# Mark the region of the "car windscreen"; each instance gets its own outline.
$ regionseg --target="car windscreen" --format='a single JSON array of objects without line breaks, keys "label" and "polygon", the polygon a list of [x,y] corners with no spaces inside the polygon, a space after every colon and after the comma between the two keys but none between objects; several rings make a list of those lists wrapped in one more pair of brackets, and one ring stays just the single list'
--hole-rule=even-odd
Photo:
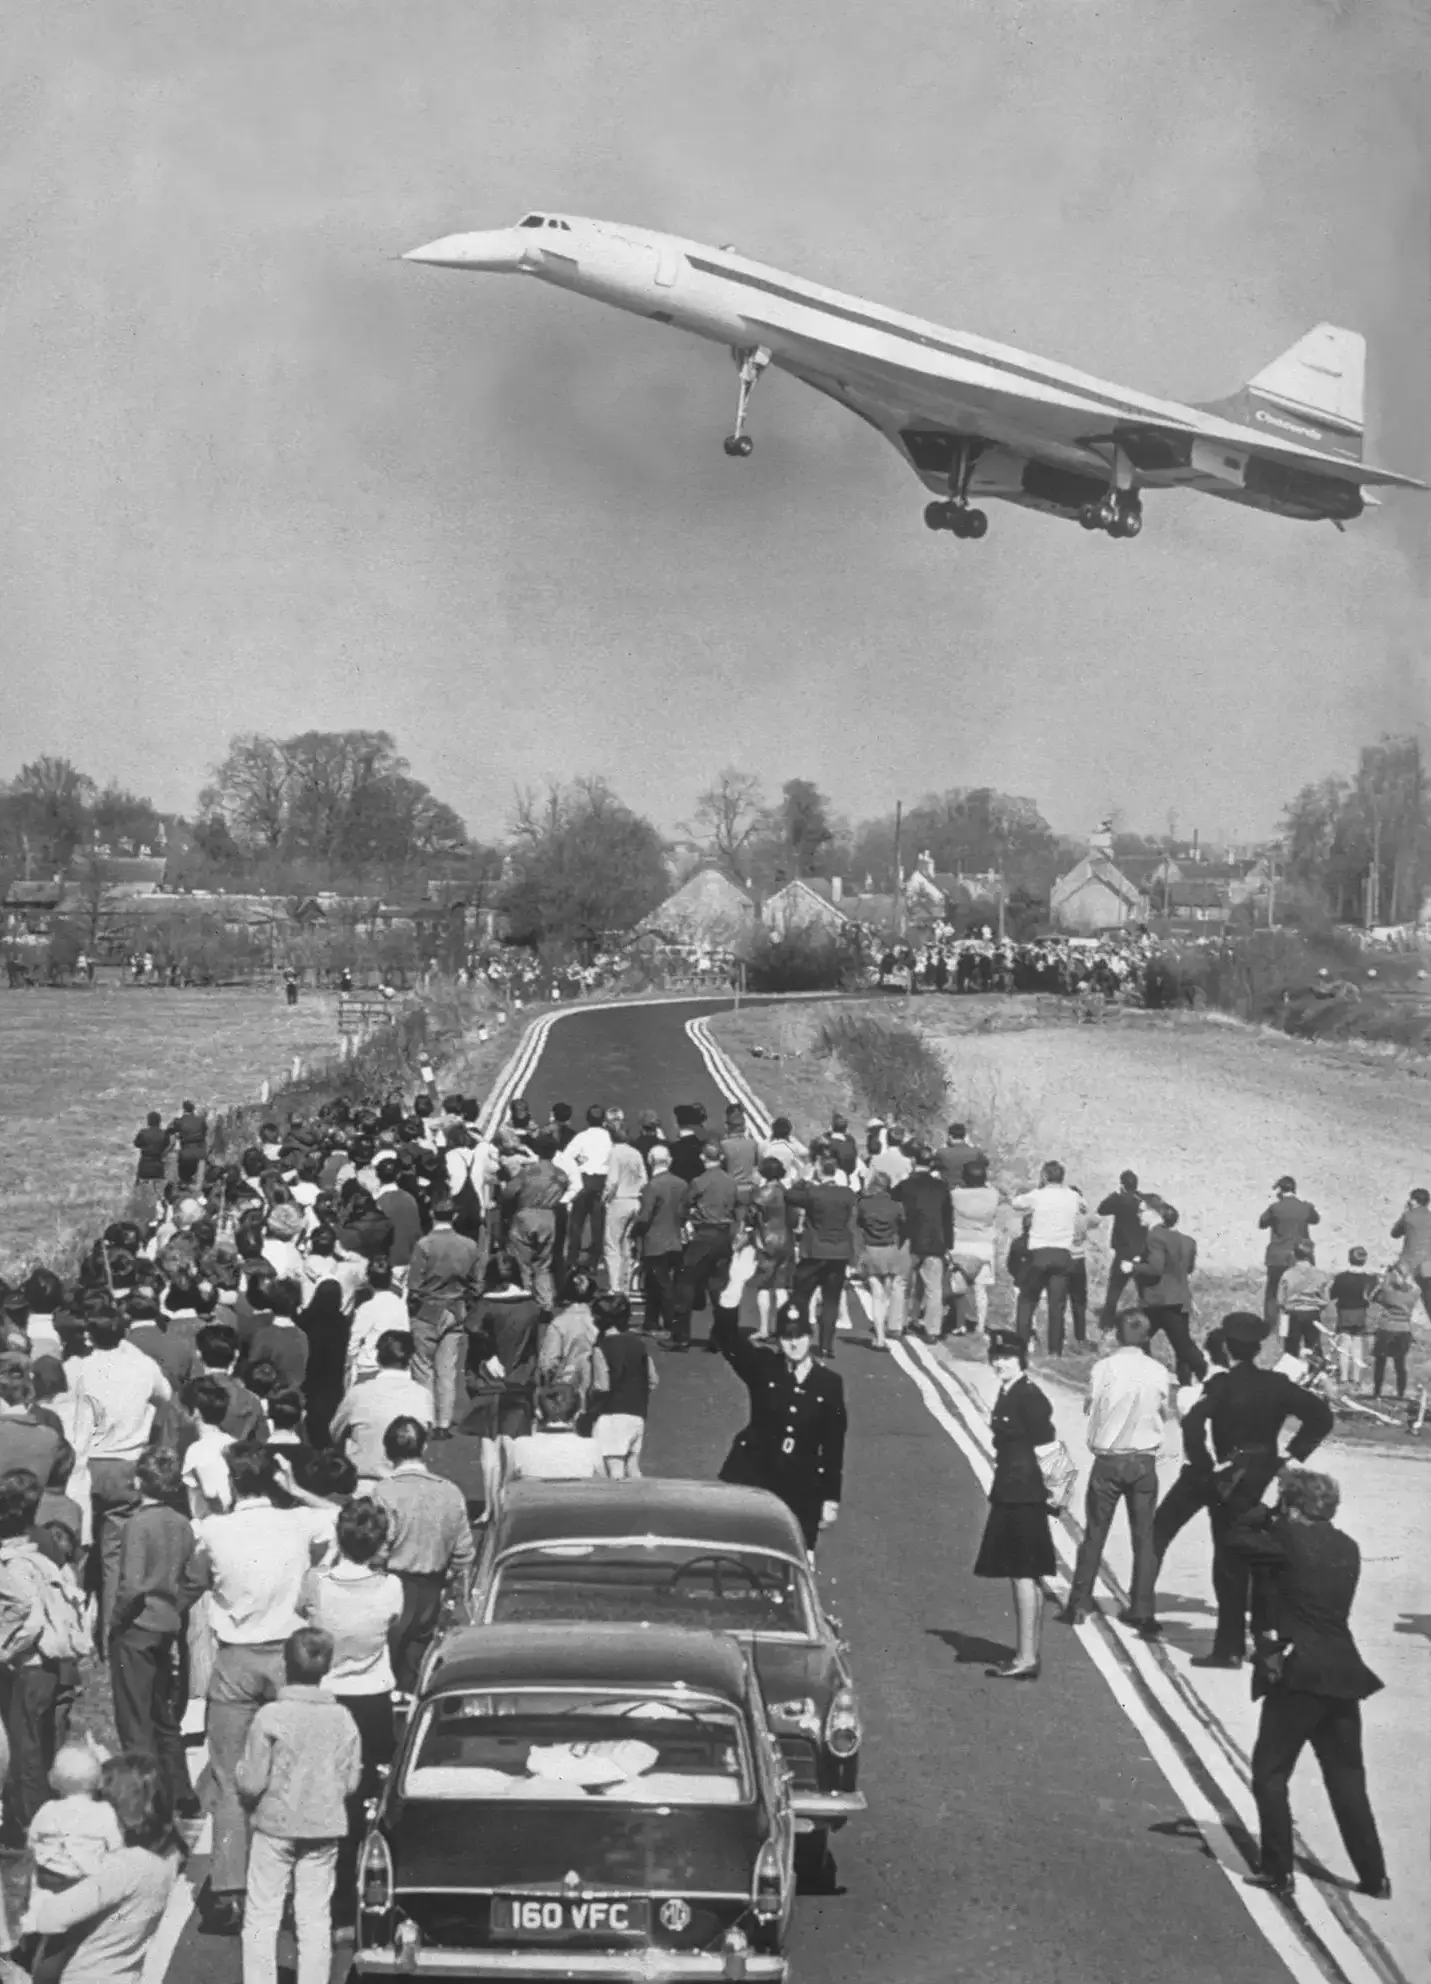
[{"label": "car windscreen", "polygon": [[709,1630],[814,1636],[816,1628],[805,1572],[797,1565],[759,1552],[685,1544],[606,1541],[540,1545],[505,1558],[498,1569],[488,1610],[488,1623],[555,1621],[677,1625]]},{"label": "car windscreen", "polygon": [[650,1805],[724,1805],[748,1802],[752,1795],[750,1765],[740,1712],[728,1704],[696,1695],[682,1699],[628,1692],[514,1690],[440,1695],[423,1706],[404,1770],[403,1795],[420,1799],[517,1799],[564,1803],[592,1799]]}]

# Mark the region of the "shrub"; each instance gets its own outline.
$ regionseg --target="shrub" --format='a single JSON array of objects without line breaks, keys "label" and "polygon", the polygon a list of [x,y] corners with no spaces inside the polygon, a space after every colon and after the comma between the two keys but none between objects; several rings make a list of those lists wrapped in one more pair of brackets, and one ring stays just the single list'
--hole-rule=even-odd
[{"label": "shrub", "polygon": [[852,947],[835,936],[813,930],[794,930],[780,936],[761,930],[753,934],[746,957],[746,985],[753,992],[804,992],[842,989],[854,982],[858,972],[858,958]]},{"label": "shrub", "polygon": [[943,1111],[948,1085],[942,1062],[919,1033],[910,1028],[868,1014],[838,1013],[823,1021],[816,1039],[816,1051],[840,1060],[864,1112],[915,1128],[933,1123]]}]

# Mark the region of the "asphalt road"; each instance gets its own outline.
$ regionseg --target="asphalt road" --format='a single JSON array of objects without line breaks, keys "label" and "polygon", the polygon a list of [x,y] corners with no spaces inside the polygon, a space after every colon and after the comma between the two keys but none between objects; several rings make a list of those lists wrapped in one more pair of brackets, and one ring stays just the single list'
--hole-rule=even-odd
[{"label": "asphalt road", "polygon": [[[894,1363],[842,1335],[836,1361],[847,1388],[851,1427],[843,1514],[820,1547],[820,1579],[851,1644],[867,1722],[863,1775],[871,1810],[836,1838],[836,1891],[800,1898],[792,1952],[798,1984],[1098,1984],[1269,1984],[1290,1974],[1259,1933],[1092,1663],[1064,1628],[1048,1623],[1041,1681],[1022,1686],[986,1679],[985,1666],[1012,1652],[1008,1589],[971,1576],[986,1507],[965,1460]],[[573,1015],[556,1027],[527,1092],[535,1113],[566,1099],[579,1114],[591,1100],[670,1112],[676,1101],[703,1101],[717,1120],[723,1103],[683,1030],[696,1005]],[[744,1391],[718,1358],[666,1356],[646,1451],[650,1472],[713,1477],[743,1414]],[[238,1944],[200,1936],[189,1923],[165,1975],[180,1984],[239,1984]],[[475,1458],[462,1438],[450,1444],[451,1473],[471,1484]]]}]

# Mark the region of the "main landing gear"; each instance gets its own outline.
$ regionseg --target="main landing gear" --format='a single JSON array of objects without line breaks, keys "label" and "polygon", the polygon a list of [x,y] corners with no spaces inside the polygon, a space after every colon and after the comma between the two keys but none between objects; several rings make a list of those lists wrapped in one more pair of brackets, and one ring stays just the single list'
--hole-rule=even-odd
[{"label": "main landing gear", "polygon": [[752,393],[761,373],[771,361],[773,354],[769,348],[761,346],[752,348],[732,347],[732,355],[739,368],[739,396],[734,431],[723,441],[724,451],[732,458],[747,458],[753,450],[753,439],[744,431]]},{"label": "main landing gear", "polygon": [[1088,531],[1102,530],[1114,538],[1134,538],[1140,533],[1143,523],[1141,500],[1135,490],[1116,490],[1109,492],[1101,502],[1084,504],[1078,513],[1081,526]]},{"label": "main landing gear", "polygon": [[934,531],[947,530],[960,539],[981,539],[988,533],[989,519],[984,511],[969,506],[968,487],[976,454],[967,441],[960,441],[949,477],[950,496],[948,500],[933,502],[926,506],[924,517],[927,527]]},{"label": "main landing gear", "polygon": [[980,539],[986,535],[990,523],[987,514],[981,510],[951,500],[930,502],[925,508],[924,519],[928,528],[935,531],[947,530],[960,539]]}]

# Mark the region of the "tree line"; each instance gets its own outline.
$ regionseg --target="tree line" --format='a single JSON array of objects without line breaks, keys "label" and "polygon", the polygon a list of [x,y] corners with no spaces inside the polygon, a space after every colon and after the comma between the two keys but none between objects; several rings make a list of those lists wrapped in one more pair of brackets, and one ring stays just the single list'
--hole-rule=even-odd
[{"label": "tree line", "polygon": [[[235,736],[200,792],[192,820],[161,816],[149,800],[112,783],[103,789],[63,757],[37,757],[0,792],[0,880],[85,870],[98,884],[94,847],[130,852],[167,843],[171,885],[300,896],[323,889],[402,900],[439,874],[475,909],[500,911],[513,942],[587,955],[612,933],[629,930],[662,901],[681,872],[704,858],[758,898],[797,878],[841,877],[850,891],[889,893],[925,853],[937,873],[994,877],[1017,918],[1039,922],[1053,882],[1082,852],[1081,844],[1056,835],[1033,800],[984,787],[955,787],[852,826],[811,779],[790,778],[771,796],[755,773],[727,765],[700,794],[674,845],[598,776],[516,793],[505,839],[493,845],[472,840],[460,815],[415,777],[389,732],[357,730],[277,738],[253,732]],[[1399,922],[1416,918],[1431,875],[1431,796],[1417,739],[1387,736],[1363,749],[1354,775],[1311,782],[1287,805],[1279,870],[1283,909],[1299,919]],[[1114,846],[1148,850],[1173,844],[1165,840],[1122,835]]]}]

